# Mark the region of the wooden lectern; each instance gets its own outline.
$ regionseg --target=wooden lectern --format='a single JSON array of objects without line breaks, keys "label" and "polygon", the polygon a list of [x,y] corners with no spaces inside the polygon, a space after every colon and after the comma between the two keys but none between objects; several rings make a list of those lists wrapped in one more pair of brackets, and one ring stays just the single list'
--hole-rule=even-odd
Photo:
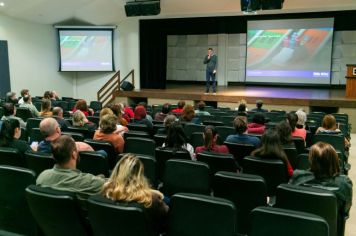
[{"label": "wooden lectern", "polygon": [[347,75],[345,76],[346,80],[346,98],[356,98],[356,64],[347,64]]}]

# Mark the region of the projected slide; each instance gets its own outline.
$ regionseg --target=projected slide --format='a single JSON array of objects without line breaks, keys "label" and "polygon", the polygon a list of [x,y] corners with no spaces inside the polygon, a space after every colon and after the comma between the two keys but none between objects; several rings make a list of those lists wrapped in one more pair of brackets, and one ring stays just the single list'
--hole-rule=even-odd
[{"label": "projected slide", "polygon": [[112,46],[112,30],[59,30],[61,69],[63,71],[113,71]]},{"label": "projected slide", "polygon": [[331,55],[332,49],[333,25],[333,19],[319,19],[270,20],[266,21],[252,21],[248,22],[246,73],[246,82],[269,83],[296,84],[330,84]]}]

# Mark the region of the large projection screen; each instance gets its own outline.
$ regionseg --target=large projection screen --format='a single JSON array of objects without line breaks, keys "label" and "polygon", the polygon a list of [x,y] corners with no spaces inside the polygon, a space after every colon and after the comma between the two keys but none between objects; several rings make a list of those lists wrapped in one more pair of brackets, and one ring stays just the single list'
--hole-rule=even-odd
[{"label": "large projection screen", "polygon": [[330,85],[331,69],[331,61],[334,18],[314,18],[312,19],[294,19],[272,20],[248,21],[247,44],[246,73],[246,82],[269,84],[316,85]]},{"label": "large projection screen", "polygon": [[60,71],[114,71],[113,52],[113,29],[58,29],[60,56]]}]

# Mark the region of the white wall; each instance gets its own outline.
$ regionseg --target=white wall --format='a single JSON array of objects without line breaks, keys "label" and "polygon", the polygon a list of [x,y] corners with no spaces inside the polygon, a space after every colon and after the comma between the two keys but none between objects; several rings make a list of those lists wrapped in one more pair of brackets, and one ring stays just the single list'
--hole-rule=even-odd
[{"label": "white wall", "polygon": [[0,15],[0,39],[8,42],[9,61],[11,89],[19,95],[22,88],[29,88],[32,95],[43,95],[45,90],[57,90],[61,96],[73,96],[72,81],[73,73],[58,73],[58,58],[56,33],[52,26],[30,23],[5,16]]},{"label": "white wall", "polygon": [[[135,87],[140,88],[139,82],[140,78],[139,77],[139,20],[136,18],[128,18],[119,24],[114,34],[114,50],[115,70],[120,70],[122,80],[133,68],[135,71]],[[76,79],[73,80],[74,92],[74,97],[87,99],[87,101],[96,100],[97,92],[112,76],[115,73],[91,72],[79,72],[75,74]],[[130,77],[127,81],[131,82]]]}]

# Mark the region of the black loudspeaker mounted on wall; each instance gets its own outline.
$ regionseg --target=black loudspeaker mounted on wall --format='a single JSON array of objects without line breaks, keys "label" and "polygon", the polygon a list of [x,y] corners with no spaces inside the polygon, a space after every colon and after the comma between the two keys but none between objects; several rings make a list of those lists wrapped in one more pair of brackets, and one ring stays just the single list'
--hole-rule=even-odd
[{"label": "black loudspeaker mounted on wall", "polygon": [[160,5],[160,0],[136,0],[132,1],[127,1],[125,5],[125,8],[126,16],[130,17],[131,16],[142,16],[153,15],[157,15],[159,14],[161,10]]},{"label": "black loudspeaker mounted on wall", "polygon": [[121,89],[125,91],[132,91],[134,88],[133,84],[127,81],[123,81],[120,86]]}]

